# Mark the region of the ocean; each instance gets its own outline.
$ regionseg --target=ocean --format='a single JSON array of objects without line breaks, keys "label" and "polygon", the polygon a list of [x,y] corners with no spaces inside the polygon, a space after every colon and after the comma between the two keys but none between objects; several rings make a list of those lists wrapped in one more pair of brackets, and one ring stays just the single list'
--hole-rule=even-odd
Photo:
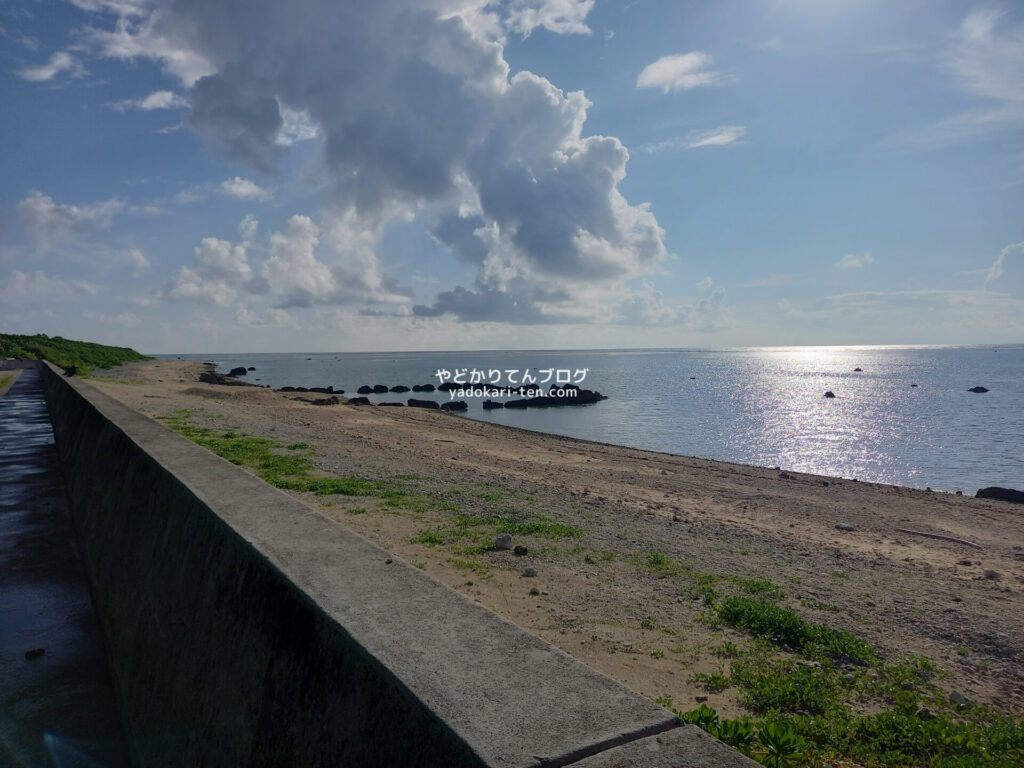
[{"label": "ocean", "polygon": [[[581,387],[601,391],[608,399],[591,405],[484,411],[481,398],[466,398],[470,408],[463,416],[537,431],[669,453],[884,483],[973,494],[978,488],[993,485],[1024,488],[1024,345],[990,347],[812,347],[685,350],[552,351],[388,353],[278,353],[164,355],[160,357],[214,361],[222,373],[238,366],[254,367],[245,380],[269,386],[332,386],[354,396],[359,385],[439,384],[436,371],[481,370],[486,380],[500,370],[502,384],[510,383],[507,370],[518,370],[517,381],[528,371],[539,380],[551,375],[548,387],[567,371]],[[448,393],[411,393],[369,396],[372,401],[403,401],[410,397],[448,400]],[[990,390],[982,395],[966,391],[977,385]]]}]

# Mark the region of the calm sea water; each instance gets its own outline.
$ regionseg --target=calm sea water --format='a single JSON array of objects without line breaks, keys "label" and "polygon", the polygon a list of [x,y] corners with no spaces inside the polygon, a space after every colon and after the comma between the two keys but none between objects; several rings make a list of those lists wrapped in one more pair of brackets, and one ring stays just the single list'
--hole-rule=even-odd
[{"label": "calm sea water", "polygon": [[[480,399],[471,399],[467,417],[550,433],[670,453],[881,482],[973,494],[980,486],[997,485],[1024,488],[1024,346],[955,348],[858,347],[680,350],[181,355],[185,359],[217,361],[221,372],[240,365],[256,367],[247,380],[274,386],[333,386],[353,395],[361,384],[438,384],[437,369],[588,369],[582,386],[598,390],[610,398],[594,405],[543,409],[483,411]],[[399,401],[412,396],[445,400],[448,394],[408,394],[371,395],[371,401]],[[990,392],[976,395],[965,390],[976,385],[986,386]],[[837,398],[822,397],[830,389]]]}]

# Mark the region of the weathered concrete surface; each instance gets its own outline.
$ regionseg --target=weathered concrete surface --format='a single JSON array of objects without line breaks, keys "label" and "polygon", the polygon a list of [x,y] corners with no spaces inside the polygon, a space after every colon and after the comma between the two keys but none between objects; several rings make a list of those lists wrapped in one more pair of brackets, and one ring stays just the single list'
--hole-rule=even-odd
[{"label": "weathered concrete surface", "polygon": [[44,381],[99,613],[111,645],[112,662],[136,764],[148,766],[563,766],[619,745],[680,726],[674,715],[439,583],[297,501],[81,382],[46,368]]},{"label": "weathered concrete surface", "polygon": [[0,764],[34,768],[61,766],[100,765],[110,768],[128,766],[124,740],[96,619],[93,613],[85,571],[75,544],[48,414],[36,370],[26,369],[0,402]]},{"label": "weathered concrete surface", "polygon": [[696,726],[683,727],[616,747],[575,763],[572,768],[757,768],[759,764],[737,752],[709,735]]}]

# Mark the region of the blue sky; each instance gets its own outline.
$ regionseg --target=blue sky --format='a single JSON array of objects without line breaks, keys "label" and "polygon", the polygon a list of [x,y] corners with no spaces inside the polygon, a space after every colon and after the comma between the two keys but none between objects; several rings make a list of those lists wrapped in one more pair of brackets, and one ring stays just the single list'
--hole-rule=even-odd
[{"label": "blue sky", "polygon": [[744,345],[1024,343],[1024,10],[1019,3],[843,0],[635,0],[389,0],[377,3],[252,0],[243,14],[228,0],[8,0],[0,10],[0,328],[125,344],[150,352],[740,346]]}]

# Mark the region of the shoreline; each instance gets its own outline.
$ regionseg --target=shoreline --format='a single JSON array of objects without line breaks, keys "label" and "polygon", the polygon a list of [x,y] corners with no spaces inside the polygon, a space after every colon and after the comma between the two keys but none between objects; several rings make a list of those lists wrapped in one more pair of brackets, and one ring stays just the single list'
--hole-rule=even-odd
[{"label": "shoreline", "polygon": [[[811,622],[864,636],[889,660],[916,653],[951,671],[943,688],[1017,716],[1024,714],[1024,629],[1015,618],[1024,612],[1024,506],[947,493],[682,456],[560,436],[418,409],[321,406],[261,387],[229,387],[196,383],[200,364],[162,359],[102,374],[88,382],[152,418],[185,412],[188,425],[270,439],[285,453],[288,446],[307,445],[316,476],[353,476],[407,493],[396,501],[385,494],[324,496],[289,490],[309,505],[601,671],[652,698],[668,697],[683,711],[706,702],[728,717],[745,713],[738,689],[708,690],[705,676],[727,674],[732,664],[711,651],[728,641],[746,649],[750,638],[732,628],[707,625],[706,586],[712,584],[720,599],[762,579],[784,595],[778,601]],[[527,556],[491,550],[496,524],[515,524],[514,543],[528,547]],[[899,532],[899,528],[966,539],[983,549]],[[522,576],[528,566],[538,575]]]},{"label": "shoreline", "polygon": [[[949,374],[933,381],[920,371],[903,371],[888,357],[881,355],[861,362],[869,373],[855,373],[859,368],[822,364],[809,375],[822,390],[804,385],[803,363],[785,374],[786,402],[772,395],[764,405],[735,405],[750,400],[745,377],[734,382],[729,376],[733,363],[714,363],[705,358],[679,361],[680,380],[674,384],[665,378],[662,364],[650,385],[635,389],[619,374],[593,385],[612,398],[597,411],[582,412],[573,408],[529,408],[513,413],[482,408],[484,398],[465,398],[470,410],[461,414],[473,420],[641,450],[718,461],[927,490],[972,495],[983,487],[1021,487],[1019,464],[1009,446],[1014,445],[1013,431],[999,425],[1001,410],[1012,406],[1023,392],[1002,373],[977,378]],[[223,372],[241,365],[259,365],[247,378],[275,387],[335,385],[350,392],[370,380],[409,386],[423,379],[414,372],[426,365],[418,353],[350,355],[324,352],[307,364],[296,355],[196,355],[196,361],[214,359]],[[409,394],[369,394],[370,403],[401,401],[410,396],[441,402],[452,398],[441,393]],[[994,395],[963,395],[963,390],[981,381],[996,389]],[[966,426],[976,414],[979,425],[990,425],[990,441]],[[820,394],[832,388],[841,396],[823,407]],[[878,409],[889,400],[896,404],[892,417]],[[779,384],[772,379],[756,386],[774,392]],[[931,425],[918,440],[915,424]],[[633,358],[616,359],[617,371]],[[546,368],[542,356],[528,363]],[[683,380],[691,373],[698,373],[699,382]],[[502,368],[499,357],[489,363]],[[593,367],[595,360],[579,361]]]}]

